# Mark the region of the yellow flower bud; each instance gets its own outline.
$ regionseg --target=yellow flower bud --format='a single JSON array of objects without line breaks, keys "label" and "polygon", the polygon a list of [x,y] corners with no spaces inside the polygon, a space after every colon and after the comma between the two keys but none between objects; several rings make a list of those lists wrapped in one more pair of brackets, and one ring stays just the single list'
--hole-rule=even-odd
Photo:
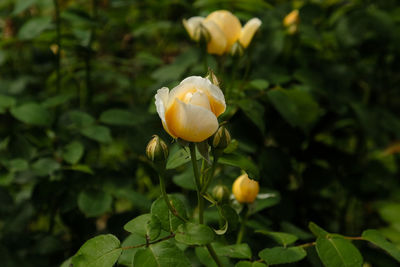
[{"label": "yellow flower bud", "polygon": [[230,193],[228,187],[227,187],[224,185],[218,185],[213,188],[212,194],[215,200],[220,203],[224,203],[228,202],[228,201],[230,197]]},{"label": "yellow flower bud", "polygon": [[289,34],[293,34],[297,32],[299,23],[300,23],[299,12],[297,9],[291,12],[285,17],[283,21],[283,25],[286,27]]},{"label": "yellow flower bud", "polygon": [[229,131],[223,126],[222,125],[214,135],[212,139],[212,144],[210,145],[216,149],[225,149],[229,145],[231,141],[231,137]]},{"label": "yellow flower bud", "polygon": [[219,87],[219,81],[217,77],[211,68],[210,67],[207,75],[205,78],[210,80],[210,82],[218,87]]},{"label": "yellow flower bud", "polygon": [[148,158],[152,161],[156,163],[165,163],[166,160],[168,156],[168,148],[165,142],[156,135],[154,135],[147,145],[146,150],[146,154]]},{"label": "yellow flower bud", "polygon": [[239,203],[253,203],[257,196],[259,192],[259,185],[257,181],[250,179],[246,173],[244,173],[235,180],[232,187],[232,191],[236,199]]}]

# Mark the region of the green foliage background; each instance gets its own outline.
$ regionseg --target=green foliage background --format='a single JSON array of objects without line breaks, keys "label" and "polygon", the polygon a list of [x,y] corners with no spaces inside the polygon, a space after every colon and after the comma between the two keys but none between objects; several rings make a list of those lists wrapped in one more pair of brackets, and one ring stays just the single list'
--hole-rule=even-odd
[{"label": "green foliage background", "polygon": [[[234,88],[227,97],[228,111],[222,116],[238,146],[236,150],[256,163],[248,167],[259,181],[263,192],[274,192],[281,197],[251,218],[245,239],[255,254],[275,241],[254,231],[279,231],[293,233],[304,243],[311,239],[306,227],[311,220],[331,232],[357,236],[365,229],[375,228],[400,247],[400,197],[399,170],[400,156],[400,6],[396,0],[373,0],[285,1],[242,0],[226,1],[202,0],[193,1],[79,0],[2,0],[0,4],[0,254],[1,266],[57,266],[74,254],[87,239],[102,233],[113,233],[122,240],[129,235],[122,226],[131,219],[150,210],[150,204],[160,195],[157,176],[144,155],[144,149],[152,134],[158,134],[169,142],[172,156],[178,147],[163,130],[154,105],[155,91],[164,86],[172,87],[189,75],[205,75],[204,60],[222,81],[221,89]],[[200,47],[191,42],[181,23],[183,18],[208,14],[217,9],[229,9],[244,22],[253,17],[259,17],[263,24],[242,58],[226,57],[222,59],[203,54]],[[196,202],[190,170],[184,165],[168,173],[167,190],[182,199],[192,213]],[[392,258],[366,244],[357,244],[367,262],[375,266],[398,266]],[[282,25],[283,17],[296,7],[300,10],[299,33],[289,36]],[[241,170],[235,167],[223,167],[214,182],[230,186]],[[312,250],[297,266],[322,266]],[[210,210],[208,215],[211,223],[215,211]],[[188,255],[193,262],[200,264],[194,255]],[[225,70],[220,68],[224,60]],[[170,160],[171,170],[175,163]]]}]

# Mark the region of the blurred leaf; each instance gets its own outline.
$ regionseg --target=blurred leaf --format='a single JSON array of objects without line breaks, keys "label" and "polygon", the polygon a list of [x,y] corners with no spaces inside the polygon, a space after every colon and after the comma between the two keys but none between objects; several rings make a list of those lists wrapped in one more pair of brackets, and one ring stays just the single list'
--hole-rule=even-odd
[{"label": "blurred leaf", "polygon": [[[191,159],[190,154],[188,150],[182,148],[172,153],[168,158],[166,168],[169,169],[174,169],[190,161]],[[201,156],[200,154],[196,149],[196,157],[198,160]]]},{"label": "blurred leaf", "polygon": [[267,267],[267,265],[261,262],[253,261],[255,262],[245,261],[241,261],[239,262],[234,266],[237,267]]},{"label": "blurred leaf", "polygon": [[36,0],[16,0],[14,7],[13,14],[16,15],[24,11],[31,6],[36,3]]},{"label": "blurred leaf", "polygon": [[111,209],[112,201],[112,196],[107,193],[99,191],[83,191],[79,193],[78,200],[78,206],[81,211],[88,217],[95,217],[99,216],[103,214]]},{"label": "blurred leaf", "polygon": [[252,256],[252,252],[248,244],[244,243],[240,244],[231,245],[223,246],[215,246],[215,250],[217,254],[217,255],[222,256],[231,257],[229,258],[246,259],[250,259]]},{"label": "blurred leaf", "polygon": [[27,169],[28,169],[29,165],[27,161],[23,159],[19,158],[18,158],[10,160],[6,163],[6,167],[8,168],[10,172],[23,171]]},{"label": "blurred leaf", "polygon": [[261,79],[257,79],[253,80],[249,83],[250,87],[251,87],[258,90],[264,90],[268,88],[269,86],[269,82],[267,80]]},{"label": "blurred leaf", "polygon": [[211,243],[214,239],[215,235],[213,230],[209,227],[205,225],[201,224],[197,224],[189,222],[187,222],[187,223],[179,225],[179,226],[176,231],[175,238],[176,241],[189,245],[205,245]]},{"label": "blurred leaf", "polygon": [[184,254],[173,242],[169,241],[165,241],[150,245],[148,248],[142,249],[137,251],[134,258],[133,266],[138,266],[155,267],[166,266],[187,267],[191,266],[189,261]]},{"label": "blurred leaf", "polygon": [[193,170],[190,168],[186,168],[185,171],[177,175],[174,175],[173,178],[173,182],[177,185],[185,189],[192,190],[196,190],[196,186],[194,181],[194,177]]},{"label": "blurred leaf", "polygon": [[121,254],[122,250],[120,247],[120,241],[114,236],[110,234],[105,235],[100,235],[89,240],[83,245],[73,257],[71,262],[74,267],[112,267],[116,262]]},{"label": "blurred leaf", "polygon": [[52,26],[52,18],[50,17],[37,17],[29,20],[21,27],[18,33],[18,38],[22,40],[29,40],[34,38],[38,36],[44,31],[48,29]]},{"label": "blurred leaf", "polygon": [[300,127],[303,131],[308,132],[320,116],[322,112],[317,102],[312,98],[310,94],[303,90],[297,89],[288,90],[280,89],[275,89],[268,92],[268,96],[275,109],[277,109],[282,116],[291,126],[296,127]]},{"label": "blurred leaf", "polygon": [[36,175],[41,176],[53,175],[54,172],[60,169],[61,165],[55,160],[51,158],[41,158],[32,164],[32,168]]},{"label": "blurred leaf", "polygon": [[259,171],[257,166],[249,159],[241,154],[231,153],[233,154],[225,154],[219,158],[219,163],[237,167],[247,172],[250,178],[255,180],[259,180]]},{"label": "blurred leaf", "polygon": [[372,243],[380,248],[384,250],[399,262],[400,262],[400,249],[395,245],[387,240],[385,238],[379,231],[375,230],[365,230],[362,234],[362,238]]},{"label": "blurred leaf", "polygon": [[112,140],[110,129],[104,126],[96,125],[91,125],[81,130],[81,134],[91,139],[101,143],[110,143]]},{"label": "blurred leaf", "polygon": [[264,209],[275,205],[279,203],[280,201],[280,195],[278,191],[264,190],[257,195],[256,201],[251,204],[250,203],[250,207],[249,214],[254,214]]},{"label": "blurred leaf", "polygon": [[285,247],[288,245],[292,244],[297,241],[298,237],[294,235],[286,233],[280,232],[272,232],[265,230],[257,230],[256,233],[260,233],[266,235],[270,237],[274,240],[281,245],[282,245]]},{"label": "blurred leaf", "polygon": [[246,115],[260,130],[262,134],[265,134],[264,113],[265,107],[255,100],[249,99],[243,99],[238,102],[239,107],[241,108]]},{"label": "blurred leaf", "polygon": [[14,117],[23,122],[28,124],[40,126],[46,126],[50,124],[51,120],[50,114],[49,114],[47,110],[37,103],[31,102],[32,103],[27,103],[20,106],[15,107],[11,108],[11,113]]},{"label": "blurred leaf", "polygon": [[73,165],[79,162],[79,161],[83,155],[84,150],[84,146],[79,142],[78,141],[74,141],[65,146],[65,147],[62,155],[64,159],[64,160]]},{"label": "blurred leaf", "polygon": [[14,106],[15,106],[16,102],[15,98],[8,96],[4,95],[0,95],[0,114],[1,114],[5,113],[6,109],[10,108]]},{"label": "blurred leaf", "polygon": [[63,93],[46,99],[42,104],[43,107],[48,108],[55,107],[65,103],[74,98],[74,94],[70,93]]},{"label": "blurred leaf", "polygon": [[159,220],[154,216],[150,214],[143,214],[133,219],[124,225],[124,229],[129,232],[137,234],[145,237],[145,236],[149,238],[149,240],[153,240],[157,238],[160,234],[161,228],[161,224]]},{"label": "blurred leaf", "polygon": [[[180,225],[185,222],[173,215],[168,208],[163,197],[161,197],[154,201],[151,207],[151,214],[159,219],[161,223],[161,227],[166,231],[171,232],[175,231],[178,227]],[[168,195],[172,205],[176,210],[180,216],[187,219],[186,209],[183,203],[176,197],[172,195]]]},{"label": "blurred leaf", "polygon": [[347,240],[342,238],[334,237],[330,238],[318,237],[316,243],[316,248],[319,256],[324,265],[328,267],[339,267],[346,266],[350,267],[357,266],[362,266],[363,262],[363,258],[358,250],[351,242]]},{"label": "blurred leaf", "polygon": [[267,248],[259,252],[259,257],[262,259],[269,265],[284,264],[296,262],[301,260],[307,255],[306,251],[303,248],[299,247],[291,247],[287,248],[283,247],[276,247],[272,248]]},{"label": "blurred leaf", "polygon": [[[199,246],[195,248],[195,252],[197,257],[204,266],[209,267],[218,267],[208,251],[205,246]],[[229,258],[220,256],[219,258],[222,264],[222,266],[229,266],[233,265],[229,262]],[[212,244],[213,248],[217,247],[213,244]]]},{"label": "blurred leaf", "polygon": [[101,113],[99,121],[109,125],[128,126],[132,126],[137,125],[144,122],[145,121],[145,117],[140,114],[138,116],[134,113],[128,110],[118,109],[110,109]]},{"label": "blurred leaf", "polygon": [[77,165],[67,166],[69,167],[64,167],[64,169],[68,169],[70,170],[77,171],[93,175],[94,173],[92,169],[91,170],[90,166],[81,164],[75,164]]},{"label": "blurred leaf", "polygon": [[77,110],[72,110],[68,112],[67,112],[62,119],[62,124],[70,127],[74,127],[78,129],[80,129],[88,126],[94,124],[95,120],[91,115],[85,112]]}]

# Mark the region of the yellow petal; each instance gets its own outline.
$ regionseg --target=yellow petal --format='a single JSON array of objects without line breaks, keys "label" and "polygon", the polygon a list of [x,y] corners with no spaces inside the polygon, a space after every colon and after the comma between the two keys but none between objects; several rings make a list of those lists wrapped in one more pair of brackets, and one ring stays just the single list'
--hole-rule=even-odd
[{"label": "yellow petal", "polygon": [[180,100],[176,98],[175,99],[172,104],[166,112],[165,117],[168,128],[172,134],[184,140],[192,142],[199,142],[203,141],[208,138],[215,133],[218,128],[218,122],[216,116],[209,110],[203,107],[185,103]]},{"label": "yellow petal", "polygon": [[183,19],[183,21],[182,22],[186,30],[191,38],[192,39],[196,41],[199,41],[201,33],[200,26],[204,19],[204,18],[199,16],[195,16],[188,19],[189,20]]},{"label": "yellow petal", "polygon": [[289,27],[294,24],[298,24],[299,22],[299,12],[298,10],[294,10],[291,12],[284,18],[283,23],[285,27]]},{"label": "yellow petal", "polygon": [[259,192],[259,185],[257,181],[250,179],[246,173],[238,177],[235,181],[232,187],[232,191],[236,199],[239,203],[253,203],[256,198]]},{"label": "yellow petal", "polygon": [[172,137],[176,138],[170,131],[167,126],[165,118],[166,107],[168,102],[169,94],[169,90],[167,87],[163,87],[157,91],[157,93],[155,96],[156,101],[155,102],[157,112],[162,122],[164,128]]},{"label": "yellow petal", "polygon": [[226,37],[222,31],[216,23],[212,21],[205,21],[204,20],[203,25],[207,30],[210,36],[210,39],[208,43],[207,48],[208,53],[213,54],[221,55],[224,53],[227,43]]},{"label": "yellow petal", "polygon": [[249,20],[246,24],[241,31],[241,35],[239,41],[241,45],[245,48],[247,48],[251,41],[255,33],[261,25],[262,24],[261,20],[257,18],[252,18],[254,19]]},{"label": "yellow petal", "polygon": [[226,39],[227,44],[226,42],[225,52],[229,52],[232,45],[239,39],[241,32],[241,24],[238,18],[235,16],[230,12],[226,10],[219,10],[213,12],[206,17],[205,22],[208,21],[212,21],[216,23],[222,31]]}]

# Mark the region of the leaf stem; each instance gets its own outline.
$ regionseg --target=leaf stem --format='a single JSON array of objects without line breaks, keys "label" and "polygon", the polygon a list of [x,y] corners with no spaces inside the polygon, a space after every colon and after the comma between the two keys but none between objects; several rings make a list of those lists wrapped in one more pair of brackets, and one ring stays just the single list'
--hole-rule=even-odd
[{"label": "leaf stem", "polygon": [[161,189],[162,195],[168,208],[172,214],[181,220],[185,222],[187,222],[187,220],[181,216],[179,214],[175,208],[175,207],[172,206],[171,201],[170,201],[166,191],[165,180],[165,176],[164,171],[160,170],[159,171],[160,189]]},{"label": "leaf stem", "polygon": [[133,246],[121,247],[122,250],[132,249],[142,247],[147,246],[161,242],[175,237],[175,234],[173,233],[171,234],[170,235],[165,237],[158,240],[156,240],[152,242],[150,242],[143,244]]},{"label": "leaf stem", "polygon": [[201,187],[200,176],[197,162],[196,153],[195,143],[191,142],[189,145],[190,150],[191,160],[193,167],[195,182],[197,190],[198,206],[199,219],[199,223],[202,224],[204,223],[203,212],[204,214],[204,203],[203,199],[201,195]]},{"label": "leaf stem", "polygon": [[241,222],[241,226],[237,237],[236,244],[240,244],[242,242],[244,234],[245,233],[247,220],[250,214],[250,210],[246,204],[244,208],[246,209],[245,212],[244,216],[242,218]]},{"label": "leaf stem", "polygon": [[214,260],[217,265],[217,266],[221,267],[223,266],[219,258],[216,253],[211,244],[207,244],[206,246],[211,256]]}]

